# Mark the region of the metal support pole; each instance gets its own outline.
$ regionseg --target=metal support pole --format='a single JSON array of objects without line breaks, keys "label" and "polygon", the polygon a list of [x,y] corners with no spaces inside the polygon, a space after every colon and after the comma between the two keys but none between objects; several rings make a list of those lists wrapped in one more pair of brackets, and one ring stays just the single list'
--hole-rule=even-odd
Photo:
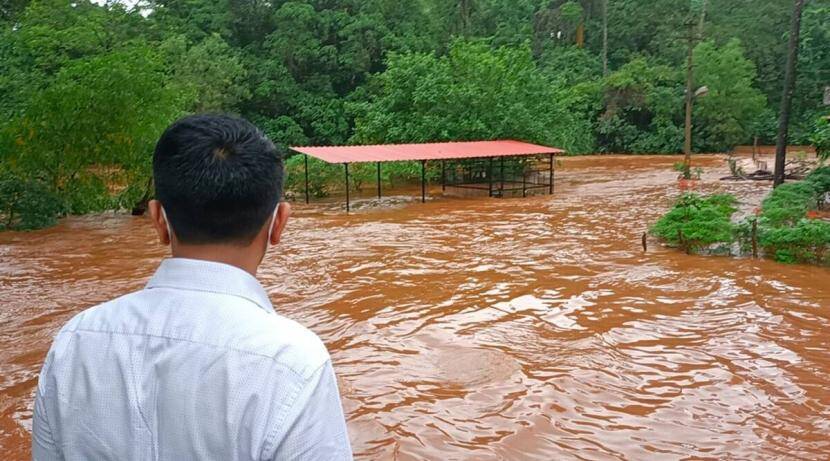
[{"label": "metal support pole", "polygon": [[499,190],[501,199],[502,198],[504,198],[504,156],[499,156],[500,162],[500,186]]},{"label": "metal support pole", "polygon": [[492,179],[493,173],[493,157],[489,157],[488,162],[487,176],[488,178],[488,189],[489,197],[493,197],[493,177]]},{"label": "metal support pole", "polygon": [[549,182],[549,193],[552,195],[554,192],[554,155],[552,152],[550,155],[550,161]]},{"label": "metal support pole", "polygon": [[308,204],[310,200],[309,195],[309,174],[308,159],[308,155],[304,154],[305,177],[305,203]]},{"label": "metal support pole", "polygon": [[441,159],[441,181],[442,191],[446,191],[446,187],[445,166],[445,161]]},{"label": "metal support pole", "polygon": [[345,176],[346,196],[346,208],[347,214],[350,210],[350,206],[349,175],[349,165],[348,163],[344,163]]},{"label": "metal support pole", "polygon": [[425,203],[426,191],[426,181],[425,170],[426,160],[421,160],[421,193],[422,203]]},{"label": "metal support pole", "polygon": [[521,163],[522,175],[522,196],[524,197],[528,196],[526,194],[527,191],[526,186],[526,175],[525,162],[523,158]]},{"label": "metal support pole", "polygon": [[377,194],[379,201],[381,198],[381,162],[377,162]]},{"label": "metal support pole", "polygon": [[757,241],[757,217],[752,220],[751,234],[752,254],[753,258],[758,258]]}]

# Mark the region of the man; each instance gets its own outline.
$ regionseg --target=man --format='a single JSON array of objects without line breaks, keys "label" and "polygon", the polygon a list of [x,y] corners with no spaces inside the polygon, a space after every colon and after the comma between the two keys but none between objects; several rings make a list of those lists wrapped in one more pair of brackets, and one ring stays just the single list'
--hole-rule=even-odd
[{"label": "man", "polygon": [[254,277],[269,244],[278,245],[290,213],[288,203],[280,202],[284,164],[273,144],[248,121],[227,116],[199,115],[178,120],[163,133],[154,151],[153,170],[157,199],[149,203],[151,219],[162,245],[171,245],[173,258],[165,259],[144,289],[79,313],[60,330],[48,354],[38,384],[33,423],[33,455],[36,460],[333,460],[352,459],[336,381],[328,353],[319,339],[307,329],[275,313],[267,294]]}]

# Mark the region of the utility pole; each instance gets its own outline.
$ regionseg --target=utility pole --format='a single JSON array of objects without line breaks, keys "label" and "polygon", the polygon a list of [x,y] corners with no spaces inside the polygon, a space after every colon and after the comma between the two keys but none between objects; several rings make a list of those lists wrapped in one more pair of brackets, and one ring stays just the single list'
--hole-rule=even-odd
[{"label": "utility pole", "polygon": [[685,110],[684,141],[684,162],[683,175],[684,179],[691,179],[691,159],[692,143],[691,139],[692,123],[692,104],[694,96],[693,89],[694,84],[693,77],[693,53],[695,42],[701,40],[703,35],[707,5],[707,0],[703,0],[699,19],[696,32],[694,29],[694,24],[690,19],[689,22],[686,73]]},{"label": "utility pole", "polygon": [[786,159],[786,149],[788,142],[788,129],[791,106],[791,100],[794,87],[797,64],[801,17],[805,0],[795,0],[790,29],[784,84],[779,115],[776,148],[773,186],[777,187],[784,182],[784,171]]},{"label": "utility pole", "polygon": [[694,40],[691,23],[690,23],[688,38],[686,70],[685,105],[684,145],[684,162],[683,175],[684,179],[691,179],[691,149],[692,110],[693,86],[693,56]]}]

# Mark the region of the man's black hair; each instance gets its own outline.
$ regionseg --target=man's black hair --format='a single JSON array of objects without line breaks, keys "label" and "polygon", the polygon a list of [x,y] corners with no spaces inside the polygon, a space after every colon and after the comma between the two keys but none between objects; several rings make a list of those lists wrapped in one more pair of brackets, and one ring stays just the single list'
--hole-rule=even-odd
[{"label": "man's black hair", "polygon": [[153,174],[157,199],[161,202],[177,239],[186,244],[228,243],[243,245],[249,244],[270,218],[280,199],[284,174],[282,156],[271,141],[251,123],[243,119],[225,115],[195,115],[180,119],[167,128],[156,145],[153,160]]}]

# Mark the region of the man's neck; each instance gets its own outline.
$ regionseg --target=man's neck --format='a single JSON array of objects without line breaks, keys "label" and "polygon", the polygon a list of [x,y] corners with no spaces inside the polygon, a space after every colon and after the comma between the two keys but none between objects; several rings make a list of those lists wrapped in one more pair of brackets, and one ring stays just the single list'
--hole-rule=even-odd
[{"label": "man's neck", "polygon": [[250,247],[244,248],[225,245],[173,245],[172,252],[173,257],[201,260],[222,263],[237,267],[249,273],[255,277],[262,258],[261,255],[257,255]]}]

